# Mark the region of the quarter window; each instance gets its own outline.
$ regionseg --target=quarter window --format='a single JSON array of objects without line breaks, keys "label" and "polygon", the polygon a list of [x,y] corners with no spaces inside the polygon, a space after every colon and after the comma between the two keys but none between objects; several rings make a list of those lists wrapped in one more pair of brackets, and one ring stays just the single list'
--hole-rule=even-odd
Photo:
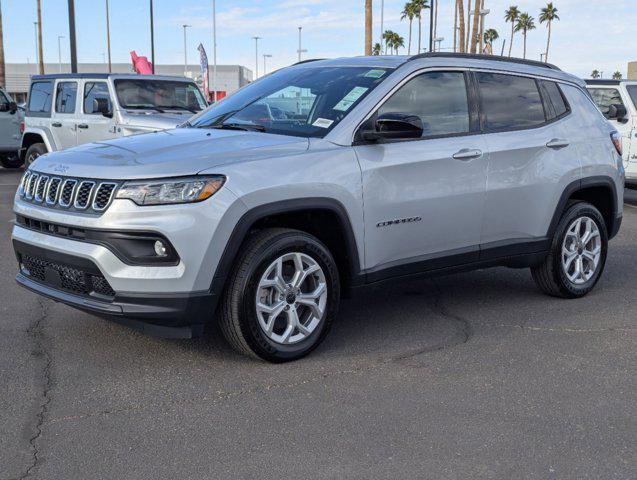
[{"label": "quarter window", "polygon": [[470,129],[469,109],[465,77],[462,72],[430,72],[418,76],[410,80],[404,85],[386,102],[378,109],[378,114],[393,113],[400,113],[418,116],[422,120],[423,128],[423,137],[468,133]]},{"label": "quarter window", "polygon": [[609,110],[611,105],[620,105],[624,106],[619,90],[612,88],[593,88],[589,90],[591,96],[601,112],[604,116],[608,117]]},{"label": "quarter window", "polygon": [[47,114],[51,112],[52,98],[52,82],[34,82],[31,87],[28,106],[29,113],[43,113]]},{"label": "quarter window", "polygon": [[58,113],[75,113],[76,100],[77,94],[77,82],[58,82],[56,90],[56,94],[55,111]]},{"label": "quarter window", "polygon": [[637,85],[628,85],[627,88],[629,94],[632,100],[634,106],[637,108]]},{"label": "quarter window", "polygon": [[542,124],[546,121],[543,104],[535,80],[530,78],[510,75],[480,72],[476,74],[480,90],[482,109],[484,116],[484,129],[489,130],[502,130],[526,128]]},{"label": "quarter window", "polygon": [[83,108],[85,114],[101,114],[98,106],[100,102],[105,102],[109,106],[108,110],[112,111],[112,106],[108,86],[105,82],[86,82],[84,88]]},{"label": "quarter window", "polygon": [[547,114],[547,121],[561,116],[568,112],[568,107],[565,102],[564,98],[559,87],[555,82],[547,81],[541,81],[540,84]]}]

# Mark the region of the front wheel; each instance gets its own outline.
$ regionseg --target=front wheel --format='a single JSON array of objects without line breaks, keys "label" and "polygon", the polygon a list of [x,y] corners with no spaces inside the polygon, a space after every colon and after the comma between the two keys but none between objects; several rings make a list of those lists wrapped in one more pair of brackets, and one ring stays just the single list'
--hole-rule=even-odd
[{"label": "front wheel", "polygon": [[304,232],[288,229],[275,228],[257,232],[244,245],[222,300],[220,321],[223,334],[233,348],[241,353],[274,362],[291,361],[307,355],[324,339],[337,312],[340,293],[338,271],[331,253],[318,239]]},{"label": "front wheel", "polygon": [[31,165],[38,157],[47,153],[47,149],[45,143],[35,143],[28,148],[25,157],[25,162],[27,167]]},{"label": "front wheel", "polygon": [[584,296],[593,289],[600,277],[604,268],[608,249],[608,235],[604,220],[600,212],[591,204],[584,202],[580,202],[571,205],[564,213],[556,229],[549,254],[542,264],[531,269],[535,282],[540,289],[549,295],[566,298],[578,298]]}]

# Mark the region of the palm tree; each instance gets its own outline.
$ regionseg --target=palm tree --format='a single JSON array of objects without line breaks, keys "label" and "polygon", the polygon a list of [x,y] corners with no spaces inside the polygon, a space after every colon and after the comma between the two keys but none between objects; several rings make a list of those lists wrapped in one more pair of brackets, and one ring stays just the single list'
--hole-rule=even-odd
[{"label": "palm tree", "polygon": [[527,34],[529,30],[532,30],[536,28],[534,21],[534,18],[527,13],[520,13],[519,17],[515,27],[515,31],[522,31],[524,39],[523,57],[525,60],[526,56]]},{"label": "palm tree", "polygon": [[393,31],[389,30],[385,30],[383,34],[383,38],[385,46],[385,49],[384,54],[387,54],[387,48],[390,48],[390,52],[392,50],[393,46],[393,39],[395,34]]},{"label": "palm tree", "polygon": [[401,13],[401,20],[404,20],[406,17],[409,21],[409,26],[408,47],[408,54],[410,54],[411,47],[412,31],[412,26],[413,20],[415,16],[415,8],[413,2],[409,2],[404,5],[404,9]]},{"label": "palm tree", "polygon": [[372,55],[377,56],[379,56],[381,53],[381,44],[377,42],[378,43],[375,43],[372,49]]},{"label": "palm tree", "polygon": [[505,18],[504,16],[506,22],[512,22],[511,29],[511,35],[509,47],[509,52],[508,56],[511,57],[513,40],[515,29],[515,25],[519,17],[520,12],[517,6],[510,6],[505,12]]},{"label": "palm tree", "polygon": [[546,50],[545,55],[545,61],[549,62],[548,61],[548,57],[551,37],[551,26],[553,21],[561,19],[560,18],[557,13],[558,9],[554,7],[552,2],[549,2],[546,7],[542,9],[539,18],[540,23],[546,22],[548,27],[548,33]]},{"label": "palm tree", "polygon": [[469,52],[470,41],[471,33],[471,0],[468,0],[467,15],[466,36],[465,47],[464,52]]},{"label": "palm tree", "polygon": [[413,6],[414,11],[414,15],[418,20],[418,52],[416,53],[421,53],[422,29],[422,11],[426,9],[430,8],[428,0],[412,0],[411,2]]},{"label": "palm tree", "polygon": [[493,42],[499,38],[499,35],[496,29],[489,29],[484,32],[483,36],[484,42],[488,45],[490,50],[490,54],[493,54]]},{"label": "palm tree", "polygon": [[459,35],[459,40],[460,52],[463,53],[465,52],[465,29],[464,6],[464,0],[457,0],[458,15]]},{"label": "palm tree", "polygon": [[403,48],[405,44],[404,39],[403,37],[396,33],[394,34],[393,43],[392,41],[396,56],[398,54],[398,50],[399,48]]},{"label": "palm tree", "polygon": [[473,15],[474,15],[473,22],[471,41],[471,53],[474,54],[476,53],[477,46],[479,39],[479,34],[478,30],[479,26],[481,1],[479,0],[475,0],[475,5]]},{"label": "palm tree", "polygon": [[372,0],[365,0],[365,55],[368,56],[372,54]]},{"label": "palm tree", "polygon": [[614,80],[621,80],[622,78],[622,73],[619,71],[617,71],[613,73],[612,78]]},{"label": "palm tree", "polygon": [[600,71],[596,69],[594,69],[591,74],[591,78],[595,79],[599,79],[601,76]]}]

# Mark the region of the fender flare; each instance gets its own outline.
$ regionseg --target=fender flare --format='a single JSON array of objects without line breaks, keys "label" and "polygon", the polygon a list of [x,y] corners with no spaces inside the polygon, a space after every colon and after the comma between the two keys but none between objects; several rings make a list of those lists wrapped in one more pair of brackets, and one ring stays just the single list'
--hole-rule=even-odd
[{"label": "fender flare", "polygon": [[49,153],[57,150],[56,146],[53,142],[51,132],[48,127],[41,127],[39,128],[26,128],[22,136],[20,147],[20,156],[22,157],[25,155],[27,147],[24,146],[24,140],[26,136],[30,134],[34,134],[40,136]]},{"label": "fender flare", "polygon": [[213,277],[210,290],[214,294],[220,295],[231,272],[234,261],[244,241],[247,237],[252,226],[261,219],[269,216],[287,213],[301,212],[309,210],[320,210],[329,211],[338,217],[345,239],[345,247],[349,261],[348,269],[350,274],[351,282],[357,284],[361,281],[360,275],[360,258],[357,244],[350,218],[344,206],[338,201],[331,198],[315,197],[284,200],[265,204],[252,208],[243,214],[235,226],[228,240]]}]

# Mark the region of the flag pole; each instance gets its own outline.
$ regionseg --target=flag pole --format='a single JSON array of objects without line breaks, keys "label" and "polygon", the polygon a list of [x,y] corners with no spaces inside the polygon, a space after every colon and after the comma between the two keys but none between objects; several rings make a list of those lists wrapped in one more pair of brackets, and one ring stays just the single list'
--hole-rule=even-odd
[{"label": "flag pole", "polygon": [[217,54],[216,31],[216,0],[212,0],[213,10],[213,83],[213,100],[215,104],[217,101]]}]

